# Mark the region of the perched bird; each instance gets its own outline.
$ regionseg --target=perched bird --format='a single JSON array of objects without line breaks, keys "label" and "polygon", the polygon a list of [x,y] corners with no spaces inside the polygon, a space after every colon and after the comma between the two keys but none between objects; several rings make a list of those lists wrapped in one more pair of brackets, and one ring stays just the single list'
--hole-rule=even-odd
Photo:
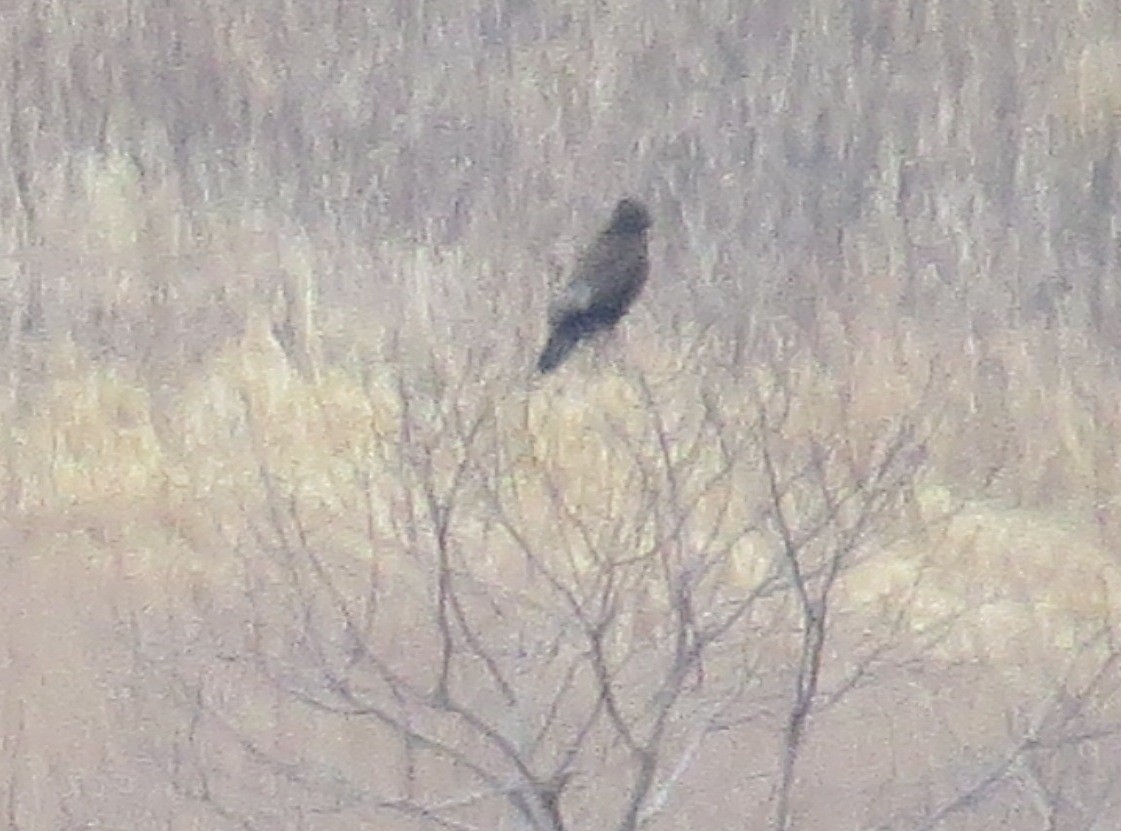
[{"label": "perched bird", "polygon": [[609,223],[579,259],[572,280],[551,305],[549,313],[550,335],[537,363],[538,372],[547,373],[558,367],[581,340],[599,331],[611,329],[624,316],[639,294],[648,278],[647,230],[651,224],[649,213],[643,205],[634,199],[624,198],[617,205]]}]

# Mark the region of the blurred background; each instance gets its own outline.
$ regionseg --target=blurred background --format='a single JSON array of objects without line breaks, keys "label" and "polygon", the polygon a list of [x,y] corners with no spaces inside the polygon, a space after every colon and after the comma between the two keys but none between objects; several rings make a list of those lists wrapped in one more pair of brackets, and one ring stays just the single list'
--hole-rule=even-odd
[{"label": "blurred background", "polygon": [[1115,416],[1113,363],[1120,344],[1115,227],[1120,14],[1112,3],[859,2],[714,4],[698,9],[654,2],[608,4],[276,3],[21,3],[6,12],[1,182],[4,359],[13,395],[42,378],[34,357],[63,341],[99,365],[142,370],[148,395],[179,384],[204,355],[243,333],[252,310],[261,311],[296,364],[339,363],[400,334],[419,351],[501,349],[503,362],[520,363],[541,337],[543,307],[576,249],[624,192],[646,198],[656,214],[655,277],[640,314],[644,353],[681,351],[669,333],[716,332],[741,344],[723,351],[737,359],[769,330],[792,331],[825,354],[874,332],[903,348],[968,362],[970,409],[1001,408],[1001,433],[972,440],[969,455],[996,450],[1032,406],[1032,434],[1054,419],[1033,499],[1060,500],[1116,467],[1111,449],[1084,435]]},{"label": "blurred background", "polygon": [[[1118,261],[1121,104],[1121,6],[1109,0],[759,0],[574,2],[453,0],[9,0],[0,11],[0,463],[0,628],[5,645],[2,719],[10,828],[216,827],[168,805],[120,795],[153,773],[134,739],[123,738],[106,669],[130,667],[129,648],[108,646],[139,610],[201,603],[229,579],[230,530],[259,509],[261,459],[318,493],[343,490],[336,461],[355,447],[399,446],[401,419],[432,419],[452,401],[491,401],[518,452],[564,453],[563,437],[587,428],[589,410],[627,415],[630,373],[655,380],[664,406],[687,414],[701,398],[681,377],[699,379],[732,410],[759,367],[796,367],[806,419],[886,426],[928,405],[937,411],[918,499],[956,505],[969,520],[925,555],[945,609],[1000,612],[974,621],[960,660],[996,660],[996,674],[1047,675],[1021,653],[1004,665],[988,651],[1018,638],[1059,662],[1115,612],[1121,512],[1121,272]],[[531,378],[549,299],[585,241],[626,193],[642,198],[653,210],[651,284],[620,332],[544,382]],[[1000,685],[980,720],[995,723],[1013,694]],[[1098,820],[1121,807],[1095,801]]]}]

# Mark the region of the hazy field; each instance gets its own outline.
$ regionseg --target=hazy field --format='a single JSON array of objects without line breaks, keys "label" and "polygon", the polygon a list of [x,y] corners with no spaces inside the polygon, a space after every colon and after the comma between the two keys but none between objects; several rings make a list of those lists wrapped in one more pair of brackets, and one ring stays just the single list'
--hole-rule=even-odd
[{"label": "hazy field", "polygon": [[[900,829],[1115,829],[1121,818],[1121,440],[1121,8],[1113,2],[998,0],[623,0],[609,4],[523,0],[9,1],[0,21],[0,655],[0,814],[9,829]],[[643,198],[653,211],[651,283],[631,317],[545,380],[532,374],[549,300],[584,241],[625,193]]]}]

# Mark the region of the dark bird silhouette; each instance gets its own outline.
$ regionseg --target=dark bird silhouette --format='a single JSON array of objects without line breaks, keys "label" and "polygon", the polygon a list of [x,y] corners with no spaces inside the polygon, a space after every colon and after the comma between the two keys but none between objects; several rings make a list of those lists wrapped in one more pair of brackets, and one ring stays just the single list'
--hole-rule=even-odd
[{"label": "dark bird silhouette", "polygon": [[647,230],[652,223],[649,214],[643,204],[626,197],[618,203],[610,221],[579,259],[571,281],[551,305],[549,313],[550,336],[536,364],[540,373],[548,373],[560,365],[581,340],[597,332],[610,329],[624,316],[641,291],[648,278]]}]

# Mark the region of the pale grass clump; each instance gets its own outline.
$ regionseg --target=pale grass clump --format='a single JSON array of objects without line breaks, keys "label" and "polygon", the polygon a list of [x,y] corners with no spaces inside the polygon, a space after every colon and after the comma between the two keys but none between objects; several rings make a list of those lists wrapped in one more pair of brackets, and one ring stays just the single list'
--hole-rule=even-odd
[{"label": "pale grass clump", "polygon": [[1076,517],[1096,512],[1103,517],[1118,477],[1114,444],[1116,414],[1106,403],[1121,392],[1094,345],[1068,329],[1048,330],[1026,326],[998,331],[981,342],[958,344],[936,332],[913,328],[905,338],[885,337],[870,327],[853,363],[851,407],[857,424],[889,423],[920,403],[921,382],[927,378],[931,439],[926,445],[932,464],[915,489],[913,508],[928,532],[900,543],[856,569],[845,581],[854,602],[891,620],[902,616],[915,631],[954,631],[944,645],[953,656],[977,655],[1012,667],[1031,653],[1059,661],[1117,623],[1114,611],[1121,573],[1103,543],[1103,529]]},{"label": "pale grass clump", "polygon": [[244,337],[221,350],[184,392],[177,412],[169,418],[176,426],[183,449],[179,464],[199,493],[224,494],[255,504],[262,495],[262,473],[266,473],[284,493],[295,494],[308,504],[336,510],[357,502],[358,471],[384,476],[380,468],[395,446],[401,407],[393,390],[375,384],[364,387],[359,380],[336,368],[324,372],[316,379],[308,379],[298,372],[274,338],[262,313],[252,314]]},{"label": "pale grass clump", "polygon": [[936,427],[926,448],[941,479],[964,494],[987,483],[1026,505],[1056,506],[1099,502],[1120,484],[1117,447],[1110,438],[1120,426],[1116,409],[1108,403],[1121,393],[1102,345],[1066,325],[1051,329],[1030,325],[998,329],[981,338],[966,338],[903,318],[888,321],[870,317],[846,327],[827,314],[818,338],[828,342],[826,361],[798,363],[787,376],[793,380],[814,372],[825,373],[827,384],[799,386],[799,410],[835,426],[838,439],[851,443],[874,436],[906,413],[920,411]]},{"label": "pale grass clump", "polygon": [[[997,609],[1010,626],[1042,626],[1055,650],[1076,642],[1107,609],[1114,579],[1091,532],[1063,527],[1057,511],[1032,513],[992,498],[974,501],[954,476],[953,458],[985,456],[1011,492],[1031,496],[1030,483],[1049,482],[1053,503],[1077,502],[1102,474],[1105,423],[1081,405],[1094,367],[1090,345],[1067,339],[1063,348],[1081,360],[1054,366],[1044,336],[1030,329],[986,342],[983,356],[961,350],[918,327],[885,329],[866,326],[846,365],[830,367],[807,350],[795,351],[781,368],[758,365],[736,377],[654,346],[640,350],[645,371],[612,362],[590,373],[570,373],[560,384],[507,393],[494,377],[466,387],[466,398],[448,406],[485,411],[484,398],[496,395],[494,440],[504,509],[541,549],[567,553],[576,572],[591,566],[591,557],[631,557],[651,551],[660,537],[652,516],[685,511],[679,537],[688,550],[725,551],[724,578],[750,588],[771,576],[772,542],[752,527],[763,490],[759,421],[783,410],[780,452],[816,445],[836,450],[853,465],[865,464],[892,426],[911,421],[930,434],[922,446],[934,464],[916,484],[913,511],[936,532],[870,555],[845,586],[854,609],[892,619],[904,602],[916,632],[957,620],[963,628],[954,649],[994,651],[1004,639],[981,637]],[[73,344],[57,349],[41,388],[41,402],[11,426],[16,447],[7,474],[26,511],[99,509],[110,517],[131,506],[209,547],[223,542],[197,527],[200,514],[233,528],[266,507],[270,488],[299,507],[314,539],[338,557],[374,557],[391,573],[404,550],[393,538],[396,507],[409,486],[402,476],[402,428],[438,436],[448,408],[403,401],[396,375],[406,368],[370,355],[362,367],[322,366],[312,377],[302,373],[278,342],[267,306],[250,306],[243,336],[216,346],[202,364],[182,369],[185,382],[160,408],[160,431],[153,428],[152,401],[144,384],[85,355]],[[487,496],[464,496],[472,527],[486,529]],[[484,547],[497,568],[517,560],[509,541]],[[435,448],[436,473],[447,481],[457,454]],[[795,515],[806,506],[794,492],[786,505]],[[370,504],[378,545],[372,545],[368,526]]]},{"label": "pale grass clump", "polygon": [[856,605],[877,610],[884,620],[904,621],[907,628],[917,633],[944,633],[939,652],[946,657],[982,659],[1027,673],[1043,665],[1057,666],[1090,645],[1104,646],[1100,637],[1118,623],[1116,599],[1121,588],[1121,569],[1105,557],[1095,535],[1055,514],[1014,509],[995,503],[978,503],[966,508],[954,507],[954,498],[931,489],[921,496],[926,516],[944,516],[933,533],[895,545],[883,556],[860,566],[846,578],[846,589]]},{"label": "pale grass clump", "polygon": [[[1072,521],[1115,475],[1103,396],[1114,387],[1100,372],[1092,347],[1064,330],[1053,332],[1032,327],[1003,331],[972,347],[915,324],[884,328],[867,321],[855,342],[833,344],[851,357],[835,368],[800,351],[779,372],[760,365],[710,387],[724,417],[723,432],[737,437],[737,463],[722,474],[716,440],[704,438],[699,377],[715,377],[710,366],[663,377],[657,393],[662,407],[652,409],[645,390],[627,374],[569,378],[529,399],[532,454],[519,456],[519,507],[527,521],[543,516],[536,506],[549,503],[552,487],[591,529],[622,515],[634,517],[653,502],[649,491],[662,469],[651,414],[664,418],[675,452],[688,453],[691,437],[702,436],[695,456],[676,484],[691,517],[681,531],[690,545],[727,548],[728,579],[750,587],[770,576],[774,545],[750,526],[763,487],[759,449],[750,439],[762,413],[778,410],[779,395],[789,396],[789,410],[780,435],[790,447],[820,446],[837,449],[857,467],[873,458],[876,443],[897,424],[914,422],[929,464],[909,498],[909,514],[931,532],[867,555],[845,585],[853,608],[892,621],[912,603],[908,626],[920,632],[961,623],[961,636],[949,642],[952,653],[996,655],[1012,641],[991,627],[994,612],[1026,634],[1036,625],[1047,634],[1040,644],[1053,657],[1098,632],[1107,615],[1118,574],[1101,545],[1099,529]],[[641,359],[653,371],[659,362],[657,345],[645,344]],[[803,508],[795,494],[787,505],[794,514]],[[576,540],[565,540],[557,549],[580,547]]]},{"label": "pale grass clump", "polygon": [[12,418],[8,425],[9,463],[7,473],[8,487],[19,494],[18,504],[21,511],[61,508],[84,503],[126,502],[146,497],[157,489],[166,463],[151,423],[146,392],[121,374],[91,362],[71,344],[64,342],[48,349],[52,353],[45,363],[52,376],[38,389],[32,411]]},{"label": "pale grass clump", "polygon": [[[915,515],[931,524],[964,510],[971,518],[970,532],[955,518],[944,532],[877,553],[850,580],[853,608],[891,617],[893,591],[915,601],[915,628],[992,608],[1044,617],[1056,643],[1071,642],[1107,601],[1087,576],[1106,561],[1092,532],[1052,532],[1062,511],[1105,498],[1117,480],[1110,395],[1117,393],[1092,342],[1068,329],[1006,328],[966,342],[905,317],[837,312],[823,302],[813,348],[796,341],[778,357],[728,368],[718,340],[687,328],[670,337],[638,321],[623,343],[592,347],[617,357],[579,362],[559,382],[526,387],[494,367],[461,361],[449,329],[470,300],[463,252],[438,257],[383,243],[380,255],[415,292],[404,309],[408,327],[394,335],[389,318],[369,322],[355,309],[322,308],[313,289],[316,272],[334,261],[308,235],[283,235],[262,211],[215,210],[187,220],[168,208],[176,189],[144,190],[126,160],[83,161],[82,196],[59,213],[75,230],[67,236],[51,224],[56,256],[84,265],[71,302],[94,300],[143,320],[166,303],[178,315],[222,303],[241,331],[211,338],[191,356],[175,343],[140,356],[135,364],[107,362],[65,338],[57,348],[39,344],[37,404],[8,419],[7,490],[24,513],[97,511],[106,518],[145,514],[211,554],[229,544],[229,532],[258,516],[274,497],[296,504],[312,538],[339,558],[378,559],[389,574],[403,555],[401,505],[410,489],[404,436],[420,436],[437,480],[450,483],[463,454],[450,427],[457,412],[489,415],[503,509],[537,547],[568,557],[575,574],[604,556],[624,559],[653,551],[666,530],[655,518],[684,514],[679,537],[686,551],[724,552],[723,578],[749,588],[772,576],[773,543],[753,527],[765,487],[758,434],[762,421],[782,410],[781,450],[822,446],[859,469],[896,426],[914,421],[930,464],[912,496]],[[492,495],[474,491],[463,497],[466,511],[498,575],[518,554],[491,526]],[[1030,607],[1007,575],[1011,557],[1026,550],[1016,567],[1047,586],[1044,599]],[[984,481],[1026,506],[1052,506],[1032,519],[984,494]],[[1056,550],[1072,549],[1082,566],[1062,576],[1043,567]],[[787,506],[796,514],[812,503],[813,494],[791,494]],[[337,361],[324,359],[321,343],[328,336],[336,346]],[[1030,527],[1031,546],[1008,528]]]},{"label": "pale grass clump", "polygon": [[[10,449],[4,471],[9,494],[18,494],[19,513],[31,518],[70,512],[80,519],[95,509],[109,526],[125,515],[143,526],[147,521],[191,528],[207,515],[220,525],[232,518],[239,523],[260,509],[268,491],[261,476],[267,475],[279,493],[296,497],[309,516],[336,516],[361,503],[358,478],[371,476],[384,483],[386,460],[393,456],[400,410],[395,391],[330,369],[314,381],[301,375],[275,341],[262,314],[252,314],[244,337],[220,347],[209,361],[184,373],[185,385],[161,404],[156,420],[147,386],[121,369],[99,365],[70,342],[51,349],[54,356],[46,361],[47,377],[38,385],[34,406],[7,424]],[[192,533],[191,537],[215,540],[207,533]]]}]

